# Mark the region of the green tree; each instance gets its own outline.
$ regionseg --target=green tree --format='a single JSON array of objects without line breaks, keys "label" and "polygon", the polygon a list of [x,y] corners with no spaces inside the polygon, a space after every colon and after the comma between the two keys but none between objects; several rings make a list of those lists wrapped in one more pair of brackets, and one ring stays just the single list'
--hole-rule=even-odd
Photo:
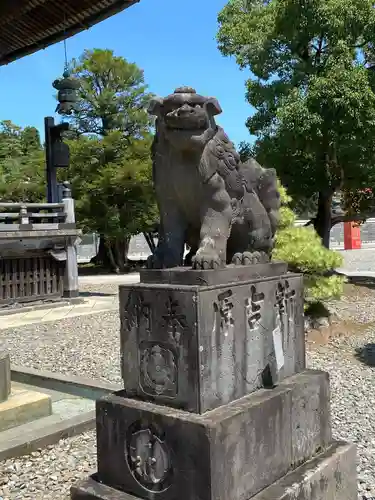
[{"label": "green tree", "polygon": [[341,255],[324,247],[318,235],[312,227],[296,227],[295,222],[295,216],[290,207],[291,199],[284,188],[281,185],[279,188],[282,202],[280,224],[276,236],[276,242],[273,254],[273,259],[287,262],[290,270],[297,272],[302,272],[304,276],[304,282],[305,298],[307,303],[314,303],[333,298],[339,297],[342,293],[345,280],[343,277],[331,273],[336,268],[342,266],[343,260]]},{"label": "green tree", "polygon": [[77,108],[70,120],[74,135],[70,134],[71,165],[67,174],[72,183],[73,195],[76,200],[77,220],[84,230],[99,232],[101,244],[96,262],[118,271],[124,271],[127,267],[127,255],[130,237],[141,232],[147,233],[154,228],[157,217],[152,185],[150,152],[151,144],[151,121],[146,109],[152,96],[147,90],[142,71],[136,65],[116,56],[109,50],[94,49],[85,51],[81,57],[70,64],[73,76],[80,80],[79,100]]},{"label": "green tree", "polygon": [[151,122],[146,110],[148,103],[152,96],[147,90],[147,85],[145,85],[143,72],[135,63],[130,63],[122,57],[115,56],[112,50],[95,49],[93,50],[86,50],[78,60],[73,59],[70,65],[73,78],[78,78],[80,82],[79,98],[77,109],[72,119],[73,129],[79,134],[96,134],[102,136],[106,135],[113,130],[121,130],[126,137],[141,137],[144,131],[148,129]]},{"label": "green tree", "polygon": [[[249,131],[257,137],[253,150],[258,160],[265,165],[276,168],[281,180],[295,200],[317,198],[317,210],[313,225],[327,248],[332,220],[331,208],[333,195],[338,191],[350,194],[375,185],[375,115],[374,72],[369,67],[373,57],[375,25],[375,11],[371,0],[237,0],[231,0],[219,15],[218,46],[224,55],[234,56],[240,67],[250,69],[251,75],[247,83],[247,99],[257,112],[246,121]],[[363,201],[374,204],[368,197]]]},{"label": "green tree", "polygon": [[44,151],[41,145],[38,131],[33,127],[26,127],[23,129],[15,125],[8,120],[0,122],[0,200],[11,202],[17,202],[21,201],[34,202],[42,201],[45,195]]},{"label": "green tree", "polygon": [[40,152],[42,148],[39,131],[34,127],[28,126],[23,129],[21,133],[21,140],[22,150],[24,154],[33,153],[37,151]]},{"label": "green tree", "polygon": [[68,172],[75,200],[77,219],[81,228],[88,232],[96,231],[102,238],[102,254],[99,262],[118,272],[127,270],[127,256],[130,238],[138,233],[151,231],[154,227],[157,215],[152,183],[150,154],[151,136],[130,141],[119,131],[107,134],[104,138],[83,136],[76,140],[69,141],[71,152],[71,164]]}]

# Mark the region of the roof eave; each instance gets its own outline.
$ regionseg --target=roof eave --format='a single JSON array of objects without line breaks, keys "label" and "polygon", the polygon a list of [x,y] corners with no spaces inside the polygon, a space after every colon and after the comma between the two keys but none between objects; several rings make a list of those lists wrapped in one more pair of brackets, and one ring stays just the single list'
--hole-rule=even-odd
[{"label": "roof eave", "polygon": [[50,46],[90,28],[96,24],[126,9],[139,2],[141,0],[120,0],[115,3],[101,12],[91,16],[85,20],[84,26],[82,23],[77,23],[67,28],[61,32],[47,37],[41,42],[33,44],[13,52],[8,56],[0,59],[0,66],[8,64],[23,57],[34,53],[40,50],[45,49]]}]

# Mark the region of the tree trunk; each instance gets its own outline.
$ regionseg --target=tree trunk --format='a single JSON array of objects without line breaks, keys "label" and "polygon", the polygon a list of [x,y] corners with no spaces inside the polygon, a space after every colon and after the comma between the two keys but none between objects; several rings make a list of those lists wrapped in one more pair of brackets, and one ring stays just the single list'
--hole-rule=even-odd
[{"label": "tree trunk", "polygon": [[319,192],[319,196],[318,203],[317,213],[316,217],[314,221],[314,227],[317,233],[320,237],[323,245],[328,249],[330,245],[330,235],[332,220],[332,214],[331,209],[333,192],[331,191],[329,192]]},{"label": "tree trunk", "polygon": [[100,239],[98,253],[91,261],[93,264],[102,266],[106,269],[113,271],[117,273],[122,272],[126,272],[128,269],[128,253],[130,238],[118,239],[114,241],[109,241],[104,235],[100,235]]},{"label": "tree trunk", "polygon": [[154,253],[155,249],[155,243],[153,237],[153,233],[149,232],[144,232],[143,234],[148,245],[150,249],[151,253]]},{"label": "tree trunk", "polygon": [[106,248],[109,259],[111,266],[112,270],[117,273],[119,272],[119,268],[116,261],[115,255],[113,249],[113,245],[109,242],[107,240],[106,244]]},{"label": "tree trunk", "polygon": [[130,238],[122,238],[124,239],[117,238],[112,245],[112,249],[116,259],[116,266],[117,272],[126,272],[128,269],[128,253]]},{"label": "tree trunk", "polygon": [[106,239],[104,235],[100,233],[99,247],[97,255],[91,259],[91,263],[104,267],[105,269],[109,269],[112,268],[111,263],[107,249],[106,243]]}]

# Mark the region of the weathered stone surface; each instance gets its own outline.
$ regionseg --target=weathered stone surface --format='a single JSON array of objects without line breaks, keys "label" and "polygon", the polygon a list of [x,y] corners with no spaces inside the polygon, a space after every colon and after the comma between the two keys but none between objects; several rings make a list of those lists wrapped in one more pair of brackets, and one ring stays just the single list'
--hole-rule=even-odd
[{"label": "weathered stone surface", "polygon": [[[356,455],[355,446],[339,442],[335,442],[325,451],[288,474],[275,483],[250,498],[253,500],[357,500]],[[97,476],[87,479],[72,487],[72,500],[136,500],[137,497],[97,482]]]},{"label": "weathered stone surface", "polygon": [[[127,397],[135,397],[198,413],[202,413],[242,397],[262,387],[269,387],[305,368],[305,351],[303,317],[303,299],[302,276],[293,274],[238,282],[220,286],[201,286],[140,284],[120,287],[121,342],[122,374]],[[276,352],[275,337],[279,337],[282,362]]]},{"label": "weathered stone surface", "polygon": [[[327,446],[331,439],[330,395],[329,378],[328,373],[315,371],[316,372],[307,371],[284,381],[293,384],[293,411],[291,416],[292,428],[292,462],[295,466],[301,464],[309,456],[312,449],[317,450],[321,447]],[[294,383],[294,379],[298,379],[298,383]],[[316,376],[310,376],[313,372]]]},{"label": "weathered stone surface", "polygon": [[140,270],[140,281],[143,283],[151,283],[160,284],[165,283],[177,285],[196,285],[200,286],[207,285],[223,285],[243,281],[286,274],[288,266],[283,262],[273,262],[271,263],[242,266],[228,265],[227,267],[215,270],[209,269],[205,270],[201,269],[192,269],[188,267],[184,267],[165,269],[144,269]]},{"label": "weathered stone surface", "polygon": [[9,354],[5,351],[0,351],[0,403],[8,399],[11,389],[11,380],[10,361]]},{"label": "weathered stone surface", "polygon": [[[334,442],[327,450],[284,477],[277,482],[253,497],[252,500],[357,500],[356,449],[354,445],[341,442]],[[118,496],[118,500],[122,498]]]},{"label": "weathered stone surface", "polygon": [[277,178],[275,169],[264,169],[252,158],[243,164],[233,144],[222,129],[215,124],[215,115],[222,113],[217,99],[200,95],[191,87],[183,87],[166,97],[153,99],[148,112],[157,117],[155,137],[152,149],[155,192],[159,208],[160,217],[158,246],[149,261],[149,267],[158,269],[175,267],[183,265],[184,245],[189,245],[190,251],[184,262],[198,269],[219,268],[230,262],[246,265],[269,261],[277,225],[280,199],[277,187]]},{"label": "weathered stone surface", "polygon": [[[161,500],[198,498],[202,500],[223,500],[229,498],[236,500],[250,497],[280,478],[302,461],[309,459],[318,451],[327,447],[331,439],[330,423],[327,410],[328,378],[325,373],[309,371],[284,380],[276,389],[260,391],[204,414],[199,415],[149,403],[125,398],[120,394],[107,396],[97,402],[97,426],[98,478],[106,485],[139,497],[152,500],[157,492]],[[294,435],[297,428],[306,435],[302,446]],[[313,403],[306,404],[304,392],[306,388]]]}]

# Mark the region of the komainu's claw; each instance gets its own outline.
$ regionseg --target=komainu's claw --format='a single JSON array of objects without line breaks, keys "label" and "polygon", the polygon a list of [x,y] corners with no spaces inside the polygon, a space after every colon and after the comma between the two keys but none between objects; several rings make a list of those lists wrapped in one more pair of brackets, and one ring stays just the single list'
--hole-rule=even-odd
[{"label": "komainu's claw", "polygon": [[264,252],[260,252],[257,251],[253,252],[249,252],[237,253],[233,256],[232,260],[232,264],[237,265],[251,265],[256,264],[265,263],[269,262],[269,255]]},{"label": "komainu's claw", "polygon": [[193,269],[218,269],[221,265],[221,261],[217,253],[213,251],[200,251],[198,250],[197,254],[193,257],[192,261]]},{"label": "komainu's claw", "polygon": [[235,265],[242,265],[242,254],[240,253],[235,253],[232,259],[232,263]]}]

